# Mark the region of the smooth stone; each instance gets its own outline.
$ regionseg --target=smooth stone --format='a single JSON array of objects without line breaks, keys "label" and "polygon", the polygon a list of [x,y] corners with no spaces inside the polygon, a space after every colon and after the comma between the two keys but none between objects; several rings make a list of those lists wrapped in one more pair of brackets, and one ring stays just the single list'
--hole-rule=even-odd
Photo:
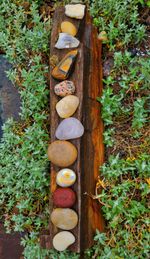
[{"label": "smooth stone", "polygon": [[60,100],[56,105],[56,110],[58,114],[61,118],[67,118],[73,115],[77,109],[79,104],[79,98],[77,96],[71,95],[69,95],[65,97]]},{"label": "smooth stone", "polygon": [[73,18],[79,19],[83,19],[83,18],[85,14],[85,5],[81,4],[69,4],[65,6],[65,12],[66,16]]},{"label": "smooth stone", "polygon": [[61,97],[65,97],[65,96],[74,94],[75,90],[75,86],[73,82],[72,81],[68,81],[67,80],[63,81],[60,83],[56,85],[55,84],[54,90],[55,94]]},{"label": "smooth stone", "polygon": [[57,173],[56,180],[57,185],[61,186],[62,187],[69,187],[73,185],[75,183],[76,179],[76,175],[74,171],[68,168],[65,168],[61,170]]},{"label": "smooth stone", "polygon": [[74,63],[78,53],[78,50],[73,50],[71,51],[66,55],[65,56],[59,63],[59,64],[55,66],[55,67],[52,71],[52,75],[55,79],[60,80],[64,80],[68,78],[70,74]]},{"label": "smooth stone", "polygon": [[62,140],[66,140],[73,139],[81,137],[84,133],[84,128],[80,121],[77,119],[73,117],[69,117],[71,118],[64,119],[59,125],[56,130],[56,132],[55,134],[57,139]]},{"label": "smooth stone", "polygon": [[56,207],[63,208],[68,208],[72,207],[75,203],[76,199],[76,195],[74,191],[70,188],[58,188],[54,191],[53,196],[53,202]]},{"label": "smooth stone", "polygon": [[75,36],[77,34],[77,30],[75,26],[75,25],[70,22],[66,21],[65,21],[61,23],[61,32],[64,33],[70,34],[71,36]]},{"label": "smooth stone", "polygon": [[60,49],[74,48],[78,47],[80,43],[79,40],[72,36],[66,33],[60,33],[59,36],[57,43],[55,44],[55,48]]},{"label": "smooth stone", "polygon": [[62,231],[58,233],[54,236],[53,241],[53,245],[56,250],[61,252],[66,250],[69,246],[75,242],[75,238],[73,234],[71,232],[67,231]]},{"label": "smooth stone", "polygon": [[55,227],[56,226],[58,228],[65,230],[70,230],[76,227],[76,226],[78,222],[78,217],[77,213],[73,210],[68,208],[56,208],[56,210],[55,208],[51,214],[51,220]]},{"label": "smooth stone", "polygon": [[107,34],[105,31],[103,31],[99,33],[98,38],[100,40],[106,42],[104,41],[108,41]]},{"label": "smooth stone", "polygon": [[77,158],[77,150],[75,146],[71,143],[67,141],[64,141],[56,140],[49,145],[48,150],[48,157],[51,162],[56,165],[60,167],[67,167],[73,164]]}]

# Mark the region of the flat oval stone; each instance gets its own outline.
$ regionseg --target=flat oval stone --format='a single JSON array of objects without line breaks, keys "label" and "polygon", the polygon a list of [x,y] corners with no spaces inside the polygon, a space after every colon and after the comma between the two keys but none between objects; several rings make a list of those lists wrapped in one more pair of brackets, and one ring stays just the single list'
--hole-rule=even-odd
[{"label": "flat oval stone", "polygon": [[57,139],[64,140],[74,139],[77,138],[81,137],[84,133],[84,128],[80,121],[77,119],[73,117],[69,117],[71,118],[64,119],[59,125],[56,130],[56,132],[55,134]]},{"label": "flat oval stone", "polygon": [[73,82],[72,81],[68,81],[66,80],[62,82],[56,85],[55,84],[54,90],[55,94],[61,97],[65,97],[65,96],[74,94],[75,90],[75,86]]},{"label": "flat oval stone", "polygon": [[66,16],[73,18],[79,19],[83,19],[85,12],[85,5],[81,4],[69,4],[65,6],[65,12]]},{"label": "flat oval stone", "polygon": [[68,78],[70,74],[74,63],[78,53],[78,50],[73,50],[71,51],[66,55],[65,56],[55,67],[52,71],[51,75],[56,79],[59,80],[64,80]]},{"label": "flat oval stone", "polygon": [[55,208],[51,214],[51,220],[54,225],[55,226],[61,229],[66,230],[70,230],[76,227],[76,226],[78,222],[78,217],[77,213],[73,210],[68,208],[56,208],[56,210]]},{"label": "flat oval stone", "polygon": [[69,246],[75,242],[75,238],[73,234],[71,232],[67,231],[62,231],[58,233],[54,236],[53,241],[53,245],[56,250],[61,252],[66,250]]},{"label": "flat oval stone", "polygon": [[73,206],[76,200],[76,196],[74,191],[70,188],[59,188],[55,190],[53,194],[53,202],[56,207],[63,208],[69,208]]},{"label": "flat oval stone", "polygon": [[55,48],[60,49],[76,48],[78,47],[80,43],[79,40],[74,37],[73,36],[66,33],[60,33],[59,36],[57,43],[55,44]]},{"label": "flat oval stone", "polygon": [[64,141],[56,140],[49,145],[48,150],[48,157],[51,162],[56,165],[60,167],[67,167],[73,164],[77,158],[77,150],[75,146],[71,143],[67,141]]},{"label": "flat oval stone", "polygon": [[56,179],[56,183],[60,186],[63,187],[67,187],[71,186],[75,183],[76,179],[76,175],[74,171],[68,168],[65,168],[61,170],[57,173]]},{"label": "flat oval stone", "polygon": [[78,107],[79,103],[79,98],[77,96],[71,95],[69,95],[65,97],[59,101],[56,105],[56,110],[58,114],[61,118],[67,118],[73,115]]},{"label": "flat oval stone", "polygon": [[77,34],[77,30],[75,26],[75,25],[70,22],[66,21],[65,21],[61,23],[61,32],[64,33],[70,34],[71,36],[75,36]]}]

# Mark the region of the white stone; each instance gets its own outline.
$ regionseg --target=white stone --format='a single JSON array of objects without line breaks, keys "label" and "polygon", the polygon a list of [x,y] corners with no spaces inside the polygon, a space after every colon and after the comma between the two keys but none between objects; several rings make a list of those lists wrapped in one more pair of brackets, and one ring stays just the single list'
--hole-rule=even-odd
[{"label": "white stone", "polygon": [[65,12],[66,16],[73,18],[79,19],[83,19],[85,12],[85,5],[79,4],[73,4],[71,5],[66,5],[65,8]]},{"label": "white stone", "polygon": [[58,40],[55,46],[55,48],[60,49],[65,49],[74,48],[78,47],[80,42],[79,41],[79,40],[74,37],[73,36],[66,33],[60,33],[59,36]]},{"label": "white stone", "polygon": [[54,236],[53,241],[53,245],[56,250],[61,252],[62,251],[66,250],[69,246],[75,242],[75,238],[73,234],[71,232],[67,231],[63,231],[58,233]]}]

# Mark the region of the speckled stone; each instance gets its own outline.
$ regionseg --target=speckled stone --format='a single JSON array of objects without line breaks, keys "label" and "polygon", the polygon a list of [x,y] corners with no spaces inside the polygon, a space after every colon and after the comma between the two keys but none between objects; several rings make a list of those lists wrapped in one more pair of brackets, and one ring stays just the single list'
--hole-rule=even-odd
[{"label": "speckled stone", "polygon": [[70,188],[57,188],[53,194],[53,202],[56,207],[63,208],[69,208],[73,206],[76,200],[76,196],[74,191]]},{"label": "speckled stone", "polygon": [[66,230],[70,230],[76,227],[76,226],[78,222],[78,217],[77,213],[73,210],[68,208],[56,208],[56,210],[55,208],[51,214],[51,220],[54,225],[55,226],[61,229]]},{"label": "speckled stone", "polygon": [[58,233],[54,236],[53,241],[53,245],[56,250],[61,252],[66,250],[69,246],[75,242],[75,238],[73,234],[71,232],[67,231],[62,231]]},{"label": "speckled stone", "polygon": [[56,132],[55,134],[57,139],[64,140],[74,139],[78,138],[82,136],[84,132],[84,128],[80,121],[77,119],[73,117],[69,117],[71,118],[64,119],[59,125],[56,130]]},{"label": "speckled stone", "polygon": [[56,165],[60,167],[67,167],[73,164],[77,158],[77,150],[75,146],[71,143],[67,141],[64,141],[56,140],[49,145],[48,150],[48,157],[51,162]]},{"label": "speckled stone", "polygon": [[70,35],[67,33],[59,33],[59,37],[57,43],[55,44],[55,48],[59,49],[63,49],[76,48],[78,47],[80,43],[78,39],[77,39],[71,35]]},{"label": "speckled stone", "polygon": [[78,107],[79,103],[79,98],[77,96],[71,95],[69,95],[65,97],[59,101],[56,105],[56,110],[58,114],[61,118],[67,118],[73,115]]},{"label": "speckled stone", "polygon": [[61,31],[62,33],[66,33],[72,36],[75,36],[77,34],[77,30],[75,26],[75,25],[70,22],[66,21],[65,21],[61,23]]},{"label": "speckled stone", "polygon": [[56,79],[59,80],[64,80],[68,78],[70,74],[74,63],[78,53],[78,50],[73,50],[71,51],[65,55],[65,56],[55,67],[52,71],[51,75]]},{"label": "speckled stone", "polygon": [[57,173],[56,179],[56,183],[60,186],[63,187],[67,187],[71,186],[75,183],[76,179],[76,175],[74,171],[68,168],[65,168],[61,170]]},{"label": "speckled stone", "polygon": [[83,18],[85,14],[85,5],[81,4],[69,4],[65,6],[65,12],[66,16],[73,18],[79,19],[83,19]]},{"label": "speckled stone", "polygon": [[75,86],[73,82],[72,81],[68,81],[66,80],[62,82],[56,85],[55,84],[54,90],[55,94],[61,97],[65,97],[65,96],[74,94],[75,90]]}]

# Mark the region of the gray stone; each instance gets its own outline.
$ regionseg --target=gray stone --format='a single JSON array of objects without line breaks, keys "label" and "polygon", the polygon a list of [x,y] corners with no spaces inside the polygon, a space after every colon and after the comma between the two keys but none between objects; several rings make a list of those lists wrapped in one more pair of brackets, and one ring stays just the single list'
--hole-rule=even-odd
[{"label": "gray stone", "polygon": [[65,119],[61,122],[56,130],[56,138],[61,140],[65,140],[74,139],[81,137],[84,133],[84,128],[80,121],[78,119],[71,117],[66,119]]},{"label": "gray stone", "polygon": [[78,47],[80,43],[79,40],[74,37],[73,36],[66,33],[60,33],[59,36],[58,40],[55,46],[55,48],[60,49],[65,49],[74,48]]}]

